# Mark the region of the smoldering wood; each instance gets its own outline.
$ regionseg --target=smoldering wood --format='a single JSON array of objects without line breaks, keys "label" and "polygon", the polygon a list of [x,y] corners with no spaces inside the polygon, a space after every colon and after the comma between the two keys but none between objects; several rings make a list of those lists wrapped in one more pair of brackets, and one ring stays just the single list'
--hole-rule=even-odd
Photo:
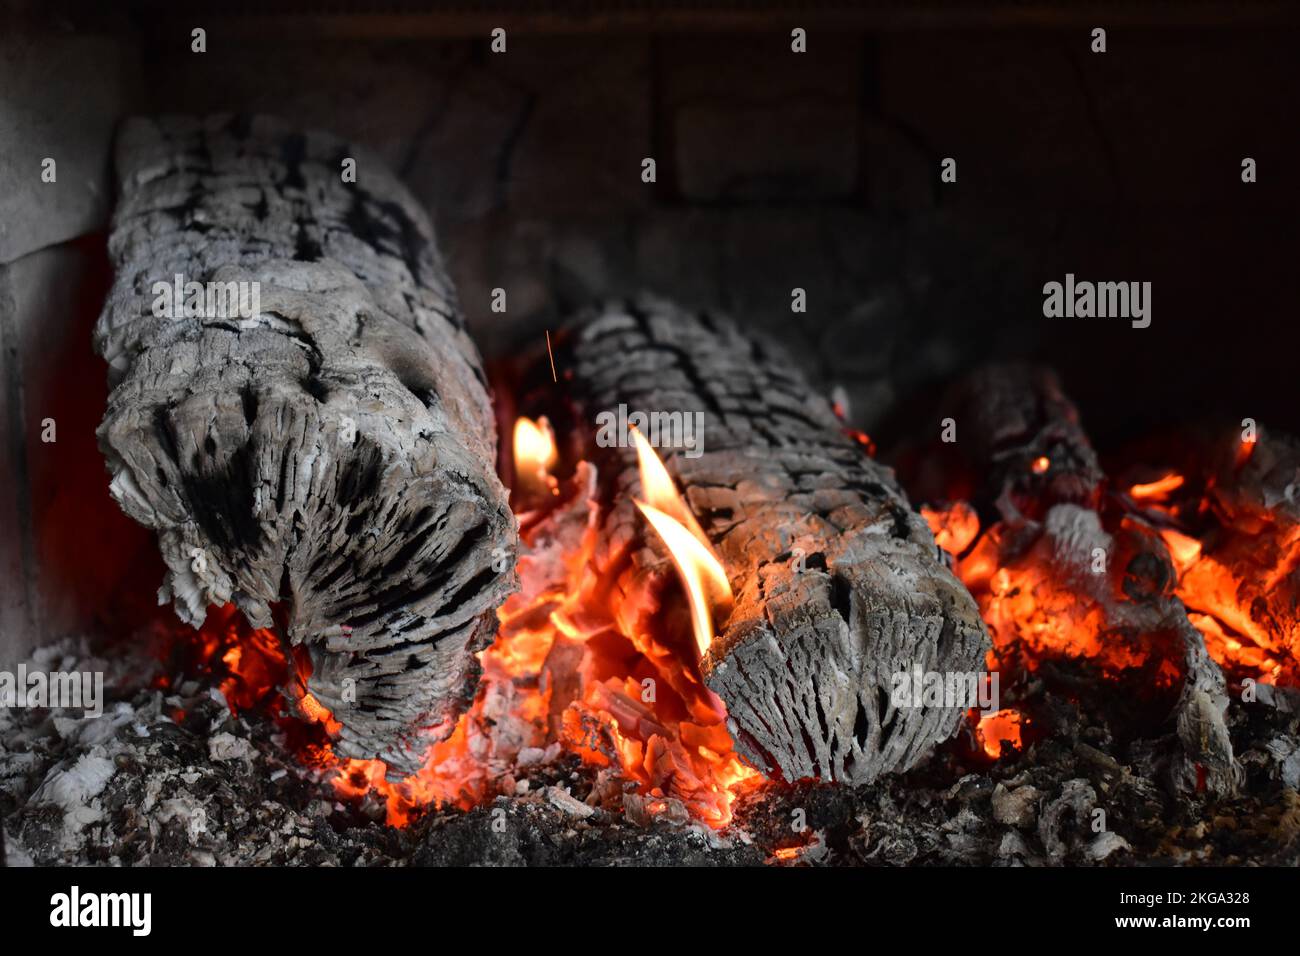
[{"label": "smoldering wood", "polygon": [[[659,450],[729,573],[736,605],[700,663],[704,681],[727,705],[729,730],[741,754],[766,773],[860,784],[915,765],[960,725],[965,706],[896,707],[891,700],[894,674],[911,671],[982,672],[989,639],[972,598],[945,566],[927,525],[913,512],[889,470],[872,461],[841,427],[828,402],[799,374],[791,357],[776,347],[747,337],[725,318],[689,312],[667,302],[646,298],[590,311],[573,321],[557,360],[588,436],[595,434],[597,414],[625,404],[629,410],[704,416],[701,455],[689,458],[680,447]],[[632,503],[640,488],[633,449],[596,447],[586,449],[600,473],[604,549],[595,559],[605,573],[617,573],[624,594],[672,576],[670,563]]]},{"label": "smoldering wood", "polygon": [[[1046,507],[1064,500],[1096,506],[1104,476],[1098,458],[1082,426],[1078,411],[1066,395],[1054,370],[1024,363],[999,363],[980,367],[951,386],[942,403],[942,417],[955,420],[958,438],[953,447],[975,475],[978,502],[995,502],[1004,518],[1014,518],[1020,509],[1030,504]],[[1051,464],[1046,472],[1035,471],[1034,464],[1044,458]]]},{"label": "smoldering wood", "polygon": [[[201,625],[207,607],[233,601],[256,627],[273,627],[273,604],[283,603],[283,637],[310,652],[311,672],[306,689],[342,723],[336,750],[347,757],[384,759],[393,773],[415,769],[427,744],[448,735],[478,682],[477,652],[494,633],[495,609],[512,587],[516,526],[494,469],[495,429],[479,358],[468,339],[427,218],[406,190],[369,153],[327,135],[296,131],[272,119],[129,119],[119,132],[116,158],[121,193],[109,244],[116,280],[96,329],[96,347],[109,363],[112,390],[99,435],[116,500],[131,517],[155,530],[168,573],[159,594],[187,623]],[[154,282],[172,283],[178,273],[187,282],[258,282],[261,308],[252,316],[155,315]],[[357,159],[357,182],[344,184],[340,174],[343,157]]]},{"label": "smoldering wood", "polygon": [[[1195,539],[1194,551],[1182,550],[1179,592],[1191,611],[1208,615],[1235,646],[1227,669],[1236,676],[1258,678],[1260,665],[1273,670],[1279,691],[1286,697],[1300,684],[1300,439],[1264,426],[1251,425],[1254,435],[1242,431],[1248,422],[1209,420],[1156,435],[1128,452],[1127,460],[1160,462],[1160,469],[1136,468],[1124,479],[1127,486],[1173,473],[1184,481],[1169,493],[1168,507],[1145,510],[1149,520]],[[1144,502],[1134,501],[1133,508],[1144,510]]]},{"label": "smoldering wood", "polygon": [[[1070,503],[1060,503],[1049,508],[1031,549],[1020,553],[1005,551],[999,555],[999,566],[1015,566],[1017,562],[1029,563],[1048,572],[1056,586],[1068,588],[1078,602],[1080,616],[1097,609],[1106,631],[1101,640],[1124,642],[1136,653],[1152,652],[1177,664],[1179,675],[1176,698],[1169,714],[1179,746],[1169,754],[1167,776],[1177,791],[1195,792],[1203,783],[1218,794],[1234,790],[1239,776],[1224,716],[1228,703],[1225,676],[1206,648],[1203,636],[1191,623],[1182,602],[1170,594],[1175,574],[1167,550],[1157,535],[1121,526],[1111,534],[1098,511]],[[1093,573],[1097,549],[1107,556],[1106,573]],[[1094,694],[1108,685],[1094,678],[1083,693]]]},{"label": "smoldering wood", "polygon": [[[1236,428],[1220,433],[1213,447],[1207,493],[1217,528],[1207,537],[1203,553],[1206,563],[1197,562],[1189,572],[1195,590],[1207,596],[1212,611],[1245,637],[1273,653],[1284,670],[1279,681],[1293,686],[1300,681],[1300,439],[1260,427],[1253,445],[1243,446]],[[1231,580],[1214,574],[1209,561],[1231,570]]]},{"label": "smoldering wood", "polygon": [[[1069,588],[1079,599],[1081,609],[1097,608],[1112,640],[1129,641],[1135,650],[1152,647],[1178,663],[1181,684],[1170,715],[1181,748],[1169,758],[1171,783],[1185,792],[1196,791],[1203,780],[1215,792],[1231,792],[1240,776],[1224,717],[1228,702],[1225,676],[1206,648],[1203,635],[1190,623],[1185,606],[1171,594],[1177,577],[1167,548],[1152,528],[1115,521],[1105,510],[1105,475],[1075,407],[1050,369],[1024,364],[993,364],[981,367],[951,386],[944,405],[954,415],[965,409],[959,427],[969,467],[991,476],[989,486],[999,516],[996,557],[999,568],[1026,561],[1048,570],[1057,585]],[[1106,556],[1105,573],[1092,573],[1097,548]],[[1047,470],[1037,471],[1033,464],[1040,457],[1047,459]]]}]

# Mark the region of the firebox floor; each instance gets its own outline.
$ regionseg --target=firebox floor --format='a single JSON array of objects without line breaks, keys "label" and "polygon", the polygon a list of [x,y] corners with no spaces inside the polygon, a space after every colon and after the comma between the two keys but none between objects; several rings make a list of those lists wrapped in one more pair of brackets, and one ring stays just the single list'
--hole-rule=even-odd
[{"label": "firebox floor", "polygon": [[[976,761],[968,747],[947,744],[917,770],[860,789],[773,784],[742,799],[732,823],[721,831],[673,814],[647,815],[640,801],[617,807],[596,799],[596,773],[571,754],[521,772],[512,792],[470,810],[431,809],[402,829],[387,825],[378,799],[340,800],[320,773],[301,766],[273,721],[250,714],[233,717],[219,692],[192,680],[175,690],[109,691],[102,718],[84,720],[79,710],[0,708],[0,811],[7,864],[388,866],[415,865],[966,865],[1299,864],[1300,848],[1300,714],[1264,702],[1234,709],[1233,736],[1244,774],[1237,794],[1224,799],[1174,795],[1158,780],[1159,750],[1171,742],[1160,737],[1119,742],[1099,713],[1039,686],[1027,693],[1039,730],[1033,743],[996,761]],[[104,670],[108,687],[128,687],[129,662],[97,660],[83,648],[67,643],[38,651],[32,666],[50,670]]]}]

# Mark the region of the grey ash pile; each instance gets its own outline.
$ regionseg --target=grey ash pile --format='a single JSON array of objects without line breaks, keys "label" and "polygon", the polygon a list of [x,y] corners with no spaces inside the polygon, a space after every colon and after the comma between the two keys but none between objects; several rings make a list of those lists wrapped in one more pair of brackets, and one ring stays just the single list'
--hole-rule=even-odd
[{"label": "grey ash pile", "polygon": [[[913,771],[862,788],[773,785],[744,800],[731,827],[716,832],[680,813],[650,814],[632,791],[610,802],[608,782],[569,754],[517,771],[513,797],[501,796],[472,810],[431,809],[405,829],[389,827],[377,800],[346,801],[295,756],[284,730],[264,714],[232,715],[219,690],[193,679],[169,691],[146,688],[108,693],[102,718],[87,719],[72,711],[16,708],[0,711],[0,803],[6,864],[364,866],[443,865],[975,865],[1300,864],[1300,715],[1272,696],[1231,710],[1230,728],[1245,776],[1235,796],[1175,795],[1159,782],[1162,749],[1174,745],[1171,739],[1116,740],[1102,716],[1033,683],[1016,703],[1033,721],[1024,749],[995,762],[978,759],[959,737]],[[47,670],[105,670],[109,687],[130,687],[124,675],[144,673],[140,660],[97,660],[84,649],[66,645],[41,651],[32,664]]]}]

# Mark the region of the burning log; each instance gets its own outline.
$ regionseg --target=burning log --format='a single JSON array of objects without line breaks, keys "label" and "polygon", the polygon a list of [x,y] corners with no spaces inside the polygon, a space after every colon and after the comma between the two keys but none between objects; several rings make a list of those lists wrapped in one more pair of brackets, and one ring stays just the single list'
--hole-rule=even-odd
[{"label": "burning log", "polygon": [[993,504],[1001,518],[970,545],[970,535],[956,555],[959,575],[975,594],[994,635],[995,652],[1005,660],[1084,659],[1111,677],[1132,669],[1149,682],[1162,681],[1161,664],[1167,660],[1177,665],[1177,699],[1170,713],[1182,751],[1172,758],[1171,774],[1176,786],[1189,791],[1205,784],[1220,793],[1234,788],[1236,769],[1224,715],[1228,701],[1225,678],[1174,592],[1177,579],[1174,561],[1156,529],[1105,497],[1105,477],[1073,407],[1051,371],[1022,365],[990,365],[952,387],[941,412],[956,419],[967,462],[974,472],[990,475],[981,500]]},{"label": "burning log", "polygon": [[[584,454],[598,465],[601,501],[607,504],[594,566],[614,579],[625,609],[641,606],[627,596],[656,589],[672,572],[658,547],[645,547],[647,508],[633,502],[636,490],[647,497],[626,430],[616,425],[620,410],[647,413],[639,429],[666,456],[689,506],[676,516],[688,538],[695,533],[717,551],[734,594],[734,605],[720,633],[703,650],[699,674],[727,706],[727,727],[739,752],[759,768],[791,780],[811,777],[862,785],[884,773],[912,767],[959,725],[968,704],[899,706],[891,698],[895,675],[919,669],[946,675],[982,672],[989,640],[972,598],[944,565],[927,525],[912,510],[889,470],[868,459],[860,445],[845,435],[830,405],[798,374],[789,356],[747,337],[728,321],[650,300],[610,305],[573,322],[557,360],[575,404],[574,419],[594,440]],[[656,433],[675,424],[683,429],[675,436]]]},{"label": "burning log", "polygon": [[[383,759],[393,771],[414,769],[429,742],[446,737],[477,685],[476,652],[492,638],[496,609],[512,586],[516,527],[494,469],[495,429],[479,359],[466,334],[426,216],[378,160],[327,135],[298,133],[270,119],[128,120],[116,143],[121,192],[110,243],[117,278],[96,330],[96,347],[109,363],[112,392],[98,436],[112,476],[111,492],[127,514],[155,530],[168,573],[159,595],[193,626],[203,623],[207,606],[234,602],[256,628],[279,623],[287,642],[307,649],[310,667],[297,655],[306,691],[342,724],[336,749],[345,756]],[[341,176],[355,160],[355,183]]]}]

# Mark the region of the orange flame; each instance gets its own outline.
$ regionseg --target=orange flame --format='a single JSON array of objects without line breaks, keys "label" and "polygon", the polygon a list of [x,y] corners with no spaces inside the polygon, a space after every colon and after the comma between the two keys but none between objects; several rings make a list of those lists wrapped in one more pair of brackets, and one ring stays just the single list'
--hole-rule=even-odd
[{"label": "orange flame", "polygon": [[695,639],[701,657],[706,653],[714,636],[714,614],[723,617],[730,612],[734,598],[725,570],[695,518],[677,491],[663,463],[649,443],[637,430],[633,429],[644,501],[636,500],[635,504],[663,541],[687,593]]}]

